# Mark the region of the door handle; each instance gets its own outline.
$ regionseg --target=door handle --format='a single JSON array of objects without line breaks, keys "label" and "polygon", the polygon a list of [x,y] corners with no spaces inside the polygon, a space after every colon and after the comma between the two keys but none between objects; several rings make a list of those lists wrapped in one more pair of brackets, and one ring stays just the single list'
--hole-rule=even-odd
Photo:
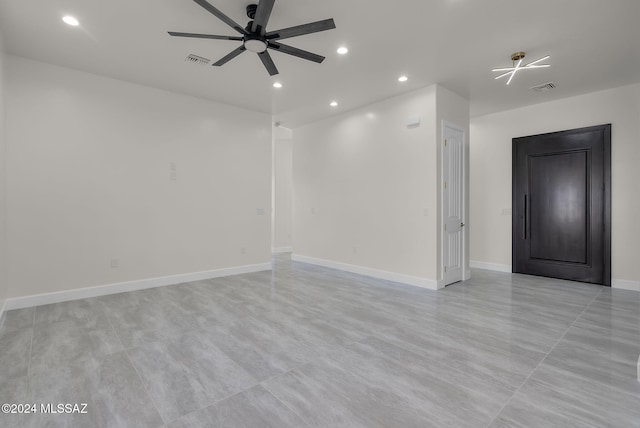
[{"label": "door handle", "polygon": [[527,196],[525,193],[524,198],[524,207],[523,226],[523,239],[526,240],[527,238]]},{"label": "door handle", "polygon": [[460,227],[464,227],[465,225],[462,221],[460,224]]}]

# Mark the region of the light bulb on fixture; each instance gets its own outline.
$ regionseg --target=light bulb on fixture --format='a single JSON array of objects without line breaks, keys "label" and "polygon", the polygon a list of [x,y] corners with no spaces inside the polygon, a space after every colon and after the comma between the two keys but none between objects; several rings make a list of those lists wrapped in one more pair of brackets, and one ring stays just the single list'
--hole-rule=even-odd
[{"label": "light bulb on fixture", "polygon": [[62,21],[71,26],[77,26],[79,25],[79,21],[74,17],[69,15],[67,15],[62,18]]},{"label": "light bulb on fixture", "polygon": [[399,83],[400,82],[406,82],[408,79],[408,77],[404,75],[403,75],[398,78]]},{"label": "light bulb on fixture", "polygon": [[517,52],[513,54],[512,53],[511,58],[513,63],[513,67],[500,68],[496,68],[491,71],[496,72],[505,72],[497,76],[495,80],[499,79],[503,77],[510,76],[506,84],[509,85],[517,73],[521,70],[533,69],[538,68],[547,68],[551,66],[548,64],[537,64],[551,57],[549,55],[527,64],[523,66],[522,65],[523,60],[525,56],[525,52]]},{"label": "light bulb on fixture", "polygon": [[279,82],[275,82],[274,84],[273,82],[273,87],[276,88],[282,88],[283,85]]},{"label": "light bulb on fixture", "polygon": [[337,49],[337,53],[341,55],[344,55],[348,53],[348,48],[344,47],[340,47]]},{"label": "light bulb on fixture", "polygon": [[338,105],[337,101],[332,101],[330,104],[331,107],[337,107]]},{"label": "light bulb on fixture", "polygon": [[246,50],[256,53],[261,53],[267,50],[268,45],[265,41],[258,39],[247,38],[244,42],[243,44]]}]

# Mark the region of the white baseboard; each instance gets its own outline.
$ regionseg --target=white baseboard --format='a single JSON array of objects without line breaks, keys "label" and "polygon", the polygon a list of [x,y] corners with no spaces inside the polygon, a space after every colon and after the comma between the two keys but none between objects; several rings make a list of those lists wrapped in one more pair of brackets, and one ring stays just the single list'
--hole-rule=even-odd
[{"label": "white baseboard", "polygon": [[273,254],[288,253],[293,251],[293,247],[289,246],[290,247],[276,247],[272,248],[272,252]]},{"label": "white baseboard", "polygon": [[443,287],[438,281],[426,278],[412,276],[365,267],[312,257],[296,254],[292,254],[292,260],[345,271],[358,274],[415,286],[436,290]]},{"label": "white baseboard", "polygon": [[273,269],[271,263],[257,264],[218,269],[206,271],[173,275],[104,285],[70,290],[26,296],[7,299],[4,306],[4,311],[61,302],[101,296],[177,284],[214,278],[261,271],[269,270]]},{"label": "white baseboard", "polygon": [[625,280],[617,279],[612,279],[612,288],[623,289],[627,290],[640,291],[640,281]]},{"label": "white baseboard", "polygon": [[473,268],[489,270],[501,272],[511,273],[512,269],[511,265],[500,264],[492,263],[477,261],[470,261],[470,267]]}]

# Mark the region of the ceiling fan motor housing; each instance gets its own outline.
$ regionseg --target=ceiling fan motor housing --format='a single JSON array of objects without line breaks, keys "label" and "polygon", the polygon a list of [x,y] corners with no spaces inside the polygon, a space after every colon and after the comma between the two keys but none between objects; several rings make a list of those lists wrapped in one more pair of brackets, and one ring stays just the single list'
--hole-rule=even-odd
[{"label": "ceiling fan motor housing", "polygon": [[252,21],[255,17],[258,5],[256,4],[250,4],[246,6],[246,14]]}]

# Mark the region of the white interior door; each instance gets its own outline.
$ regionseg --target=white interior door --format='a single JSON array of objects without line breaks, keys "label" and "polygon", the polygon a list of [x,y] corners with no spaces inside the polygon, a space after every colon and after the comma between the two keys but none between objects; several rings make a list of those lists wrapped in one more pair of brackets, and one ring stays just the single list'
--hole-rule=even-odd
[{"label": "white interior door", "polygon": [[445,123],[443,127],[442,172],[443,240],[443,251],[442,255],[443,265],[443,275],[444,285],[463,280],[464,268],[463,257],[464,249],[464,131],[456,127]]}]

